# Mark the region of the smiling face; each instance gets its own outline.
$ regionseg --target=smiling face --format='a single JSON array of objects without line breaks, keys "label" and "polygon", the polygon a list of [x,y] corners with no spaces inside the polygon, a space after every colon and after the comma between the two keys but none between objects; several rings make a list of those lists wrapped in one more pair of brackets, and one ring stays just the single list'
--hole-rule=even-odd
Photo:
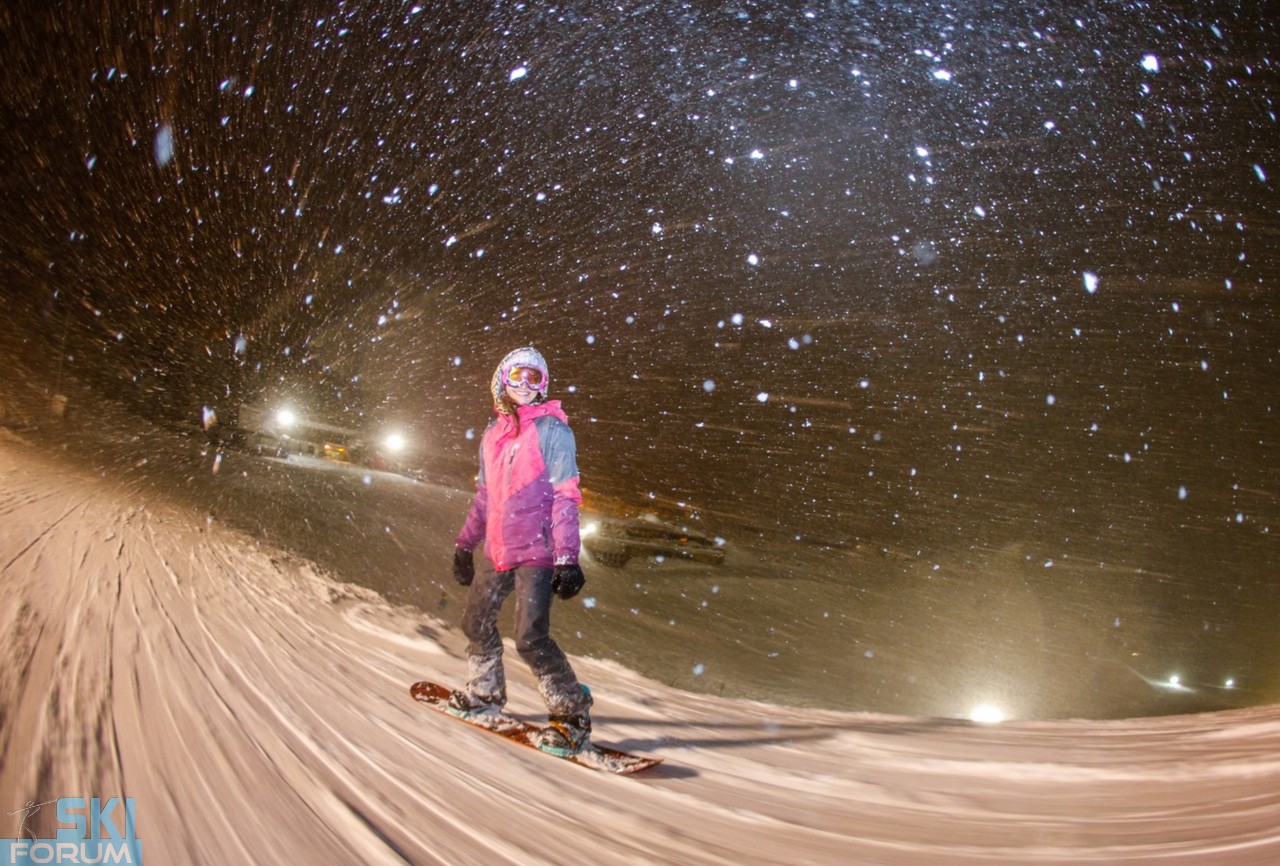
[{"label": "smiling face", "polygon": [[549,379],[546,362],[534,347],[525,347],[508,353],[494,372],[491,382],[491,392],[493,396],[495,410],[501,414],[512,415],[517,408],[537,404],[546,399],[549,388]]},{"label": "smiling face", "polygon": [[505,392],[508,398],[514,402],[517,406],[522,406],[527,405],[535,399],[538,393],[522,383],[520,386],[513,386],[508,383],[505,387]]},{"label": "smiling face", "polygon": [[539,366],[518,363],[503,369],[499,374],[506,398],[518,406],[523,406],[537,401],[539,395],[545,392],[548,384],[546,370]]}]

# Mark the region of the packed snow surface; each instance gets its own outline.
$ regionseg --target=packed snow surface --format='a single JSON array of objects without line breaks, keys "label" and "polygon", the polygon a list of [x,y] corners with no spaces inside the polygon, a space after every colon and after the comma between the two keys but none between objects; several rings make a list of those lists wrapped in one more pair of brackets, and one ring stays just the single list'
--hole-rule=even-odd
[{"label": "packed snow surface", "polygon": [[[5,655],[0,670],[0,802],[16,836],[21,805],[69,796],[132,796],[147,864],[272,863],[558,864],[562,863],[805,864],[1100,863],[1266,864],[1280,862],[1280,707],[1123,721],[974,723],[965,721],[801,710],[690,694],[642,678],[614,664],[579,657],[574,664],[594,689],[597,740],[665,759],[660,768],[630,779],[591,772],[453,723],[411,701],[407,685],[423,677],[456,684],[465,676],[461,638],[438,619],[327,577],[319,568],[186,507],[71,466],[9,433],[0,442],[0,620]],[[513,713],[536,721],[540,701],[519,661],[509,665]],[[25,828],[47,839],[57,829],[47,809]]]}]

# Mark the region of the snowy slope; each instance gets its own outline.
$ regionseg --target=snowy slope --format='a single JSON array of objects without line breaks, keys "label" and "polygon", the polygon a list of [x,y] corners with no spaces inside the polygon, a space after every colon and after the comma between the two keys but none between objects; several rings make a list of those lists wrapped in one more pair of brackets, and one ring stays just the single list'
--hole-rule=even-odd
[{"label": "snowy slope", "polygon": [[[665,759],[659,770],[631,779],[591,773],[443,720],[408,699],[407,685],[423,677],[458,683],[464,674],[460,637],[426,614],[386,603],[372,591],[332,582],[314,566],[164,498],[77,470],[0,430],[0,634],[4,635],[0,683],[0,806],[80,795],[136,797],[139,832],[148,864],[223,863],[736,863],[1128,863],[1263,864],[1280,862],[1280,707],[1132,721],[974,724],[949,720],[803,711],[689,694],[648,681],[607,662],[574,661],[596,694],[597,739]],[[534,718],[540,702],[519,663],[510,666],[513,711]],[[31,822],[41,837],[55,830],[47,810]]]}]

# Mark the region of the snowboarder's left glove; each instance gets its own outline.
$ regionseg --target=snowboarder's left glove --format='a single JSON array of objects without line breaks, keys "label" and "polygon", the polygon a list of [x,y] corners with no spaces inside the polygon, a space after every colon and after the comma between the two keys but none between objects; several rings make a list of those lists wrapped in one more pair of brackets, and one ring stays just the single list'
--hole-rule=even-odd
[{"label": "snowboarder's left glove", "polygon": [[456,581],[463,586],[469,586],[474,578],[473,552],[456,547],[453,562],[453,574]]},{"label": "snowboarder's left glove", "polygon": [[555,565],[552,580],[552,591],[562,599],[569,599],[577,595],[585,584],[585,577],[580,566],[576,564]]}]

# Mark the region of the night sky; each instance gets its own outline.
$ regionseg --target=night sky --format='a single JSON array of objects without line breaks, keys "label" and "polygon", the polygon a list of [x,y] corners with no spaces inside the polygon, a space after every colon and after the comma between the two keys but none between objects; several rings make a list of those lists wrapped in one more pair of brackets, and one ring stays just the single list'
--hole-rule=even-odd
[{"label": "night sky", "polygon": [[1258,4],[1126,3],[467,3],[19,2],[0,9],[4,114],[0,255],[7,351],[48,380],[71,377],[162,424],[195,426],[208,406],[231,425],[241,405],[286,398],[339,426],[409,428],[424,460],[472,460],[493,363],[510,348],[534,342],[550,360],[554,390],[576,423],[586,486],[611,496],[697,516],[713,534],[751,541],[781,577],[844,582],[850,550],[972,572],[995,560],[1159,575],[1140,603],[1178,643],[1181,627],[1220,635],[1207,656],[1262,639],[1264,663],[1275,669],[1280,476],[1278,263],[1277,26]]}]

